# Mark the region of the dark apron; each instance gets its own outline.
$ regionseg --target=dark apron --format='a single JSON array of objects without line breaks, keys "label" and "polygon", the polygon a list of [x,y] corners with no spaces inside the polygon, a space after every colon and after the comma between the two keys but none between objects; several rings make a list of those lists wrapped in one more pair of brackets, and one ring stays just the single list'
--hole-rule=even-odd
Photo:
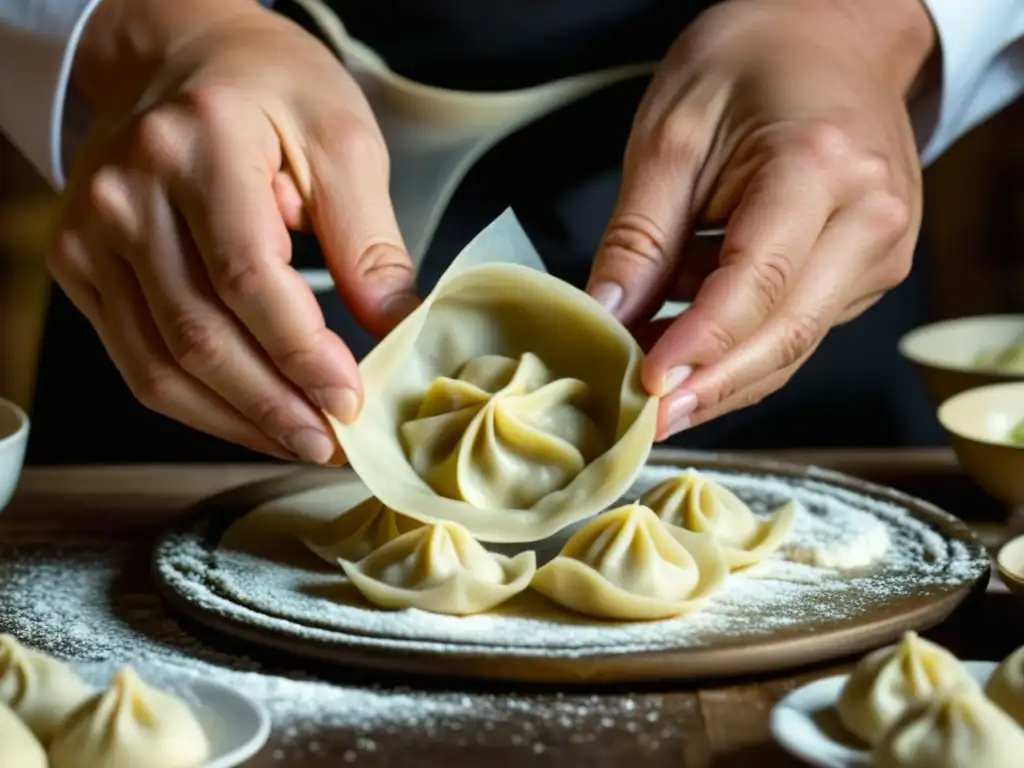
[{"label": "dark apron", "polygon": [[[598,4],[582,0],[554,0],[493,4],[470,0],[379,0],[371,3],[342,1],[333,4],[353,35],[376,48],[396,71],[424,83],[469,90],[507,90],[614,65],[658,58],[700,7],[673,0],[617,0]],[[632,82],[610,88],[528,126],[499,144],[470,171],[446,211],[422,267],[420,291],[426,292],[458,251],[502,210],[511,205],[553,274],[582,287],[618,190],[620,159],[644,82]],[[923,445],[943,442],[933,409],[912,369],[896,353],[899,336],[928,319],[924,261],[919,255],[910,278],[859,319],[832,332],[814,356],[782,391],[754,407],[677,436],[672,444],[717,450],[798,447]],[[201,434],[146,410],[133,399],[90,327],[58,289],[53,291],[44,337],[28,455],[31,463],[251,461],[264,458]],[[320,298],[328,323],[362,357],[373,345],[332,293]],[[323,262],[313,237],[294,236],[296,267],[320,267]],[[276,9],[312,29],[300,10],[282,3]]]}]

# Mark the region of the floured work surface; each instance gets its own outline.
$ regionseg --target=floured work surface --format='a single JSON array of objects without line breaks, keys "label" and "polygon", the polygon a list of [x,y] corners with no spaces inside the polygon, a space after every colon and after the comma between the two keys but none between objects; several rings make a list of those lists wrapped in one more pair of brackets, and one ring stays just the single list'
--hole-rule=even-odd
[{"label": "floured work surface", "polygon": [[[925,628],[943,619],[988,573],[988,556],[963,524],[935,507],[898,493],[834,473],[743,459],[679,453],[670,462],[649,464],[625,498],[632,499],[665,478],[691,466],[730,488],[762,516],[792,498],[800,509],[782,548],[765,562],[732,577],[702,611],[670,620],[624,623],[591,620],[568,613],[530,591],[486,614],[466,617],[441,616],[413,610],[387,611],[367,605],[342,575],[307,550],[297,537],[314,523],[345,510],[332,508],[330,487],[324,476],[297,475],[241,489],[199,506],[195,522],[164,537],[155,551],[154,569],[158,586],[174,607],[215,630],[265,646],[320,660],[424,673],[545,682],[601,682],[700,678],[766,672],[840,657],[890,641],[907,628]],[[531,547],[541,564],[556,553],[568,531]],[[521,545],[487,545],[505,554]]]}]

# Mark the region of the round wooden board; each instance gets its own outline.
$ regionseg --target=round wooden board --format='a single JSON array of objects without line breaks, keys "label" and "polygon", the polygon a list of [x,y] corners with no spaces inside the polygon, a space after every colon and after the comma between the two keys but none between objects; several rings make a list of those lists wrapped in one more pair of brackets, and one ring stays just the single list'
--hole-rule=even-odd
[{"label": "round wooden board", "polygon": [[[791,669],[861,653],[896,640],[905,630],[925,630],[941,622],[974,591],[984,589],[989,577],[989,558],[983,545],[963,522],[936,506],[894,490],[835,472],[760,459],[656,448],[648,464],[810,479],[902,507],[945,537],[962,542],[979,563],[976,578],[895,599],[841,623],[815,632],[781,633],[721,647],[685,648],[617,654],[604,652],[568,657],[531,655],[519,648],[514,654],[492,650],[445,650],[445,645],[395,640],[387,648],[367,643],[365,637],[338,631],[329,640],[308,638],[286,629],[272,629],[243,615],[224,615],[197,602],[164,575],[159,558],[162,541],[156,545],[152,570],[159,594],[177,611],[204,626],[245,642],[320,662],[410,674],[549,684],[599,684],[732,677]],[[300,471],[286,476],[243,486],[200,502],[189,516],[165,534],[163,542],[186,533],[201,535],[205,547],[212,551],[230,525],[259,505],[289,495],[335,483],[346,476],[337,472]]]}]

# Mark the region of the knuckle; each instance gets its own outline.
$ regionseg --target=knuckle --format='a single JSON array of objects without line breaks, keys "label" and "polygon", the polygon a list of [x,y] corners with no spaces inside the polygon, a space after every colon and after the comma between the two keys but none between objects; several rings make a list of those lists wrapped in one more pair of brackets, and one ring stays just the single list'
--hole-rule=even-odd
[{"label": "knuckle", "polygon": [[158,109],[149,112],[139,118],[135,128],[134,139],[134,147],[142,156],[160,164],[166,163],[179,156],[182,141],[182,137],[178,119],[170,110]]},{"label": "knuckle", "polygon": [[343,164],[357,163],[364,164],[368,160],[388,168],[389,164],[389,154],[382,135],[361,120],[351,117],[346,117],[330,122],[319,129],[317,139],[324,152],[331,158]]},{"label": "knuckle", "polygon": [[822,333],[822,324],[818,317],[812,314],[802,314],[789,317],[784,325],[784,329],[779,338],[776,347],[776,370],[783,370],[795,365],[814,347]]},{"label": "knuckle", "polygon": [[279,399],[268,397],[259,397],[251,400],[240,409],[243,415],[258,426],[267,434],[274,436],[281,435],[288,431],[290,424],[286,411]]},{"label": "knuckle", "polygon": [[845,163],[849,156],[851,149],[851,142],[849,137],[843,129],[830,122],[818,120],[807,124],[802,133],[802,143],[805,150],[819,163],[827,167],[833,167]]},{"label": "knuckle", "polygon": [[356,263],[356,270],[359,277],[366,280],[393,280],[397,281],[413,274],[414,269],[405,251],[394,244],[381,242],[373,244],[361,253]]},{"label": "knuckle", "polygon": [[862,157],[856,162],[855,167],[856,174],[868,188],[876,188],[883,187],[888,184],[892,174],[891,163],[884,157],[877,154],[870,154]]},{"label": "knuckle", "polygon": [[724,355],[736,346],[737,340],[734,334],[716,320],[708,318],[703,324],[702,331],[711,342],[716,352],[715,359]]},{"label": "knuckle", "polygon": [[692,166],[698,164],[703,154],[703,143],[702,138],[704,127],[701,119],[687,111],[673,110],[669,115],[659,121],[650,129],[645,146],[648,152],[661,161],[684,167]]},{"label": "knuckle", "polygon": [[171,312],[166,332],[166,342],[175,361],[185,370],[191,374],[201,378],[221,367],[227,359],[228,352],[223,336],[215,327],[199,318],[191,311],[184,308],[177,308]]},{"label": "knuckle", "polygon": [[46,258],[47,267],[52,275],[59,280],[84,277],[84,271],[80,262],[81,256],[80,251],[81,243],[78,237],[73,231],[65,229],[59,232],[51,248],[47,251]]},{"label": "knuckle", "polygon": [[776,250],[770,250],[759,256],[750,266],[753,287],[757,297],[758,304],[762,306],[762,314],[766,314],[781,300],[785,293],[789,282],[792,270],[792,263],[786,254]]},{"label": "knuckle", "polygon": [[902,250],[898,252],[890,253],[886,261],[882,276],[882,286],[884,290],[888,290],[897,286],[904,282],[909,276],[913,266],[913,256],[912,252],[903,252]]},{"label": "knuckle", "polygon": [[125,201],[123,181],[118,171],[108,166],[97,170],[89,180],[86,194],[86,198],[91,209],[105,222],[113,223],[121,218]]},{"label": "knuckle", "polygon": [[126,383],[134,397],[146,408],[157,413],[167,414],[177,397],[178,384],[175,372],[169,366],[153,361],[141,365],[126,377]]},{"label": "knuckle", "polygon": [[236,99],[235,93],[230,88],[220,85],[204,85],[184,91],[180,97],[180,103],[201,122],[210,125],[223,125],[230,122]]},{"label": "knuckle", "polygon": [[862,202],[863,215],[867,224],[881,238],[889,240],[895,240],[904,236],[909,229],[911,222],[911,211],[909,203],[898,195],[886,190],[876,190],[866,195]]},{"label": "knuckle", "polygon": [[650,218],[641,214],[625,214],[614,218],[604,236],[601,250],[603,255],[618,263],[623,262],[634,265],[642,269],[659,268],[668,262],[668,257],[665,245],[666,236],[663,230]]},{"label": "knuckle", "polygon": [[250,255],[240,251],[231,256],[213,260],[216,265],[209,269],[211,282],[216,293],[230,306],[236,306],[260,295],[267,283],[266,269]]}]

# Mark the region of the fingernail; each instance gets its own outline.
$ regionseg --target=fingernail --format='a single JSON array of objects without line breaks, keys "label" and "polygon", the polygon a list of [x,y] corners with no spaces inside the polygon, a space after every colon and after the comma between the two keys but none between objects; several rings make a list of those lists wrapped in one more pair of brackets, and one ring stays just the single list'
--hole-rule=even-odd
[{"label": "fingernail", "polygon": [[414,294],[402,293],[385,298],[381,304],[381,310],[392,322],[397,323],[403,320],[419,306],[420,301]]},{"label": "fingernail", "polygon": [[671,367],[666,373],[663,380],[662,390],[659,396],[664,396],[673,392],[684,382],[689,378],[693,370],[691,366],[686,365]]},{"label": "fingernail", "polygon": [[360,397],[355,390],[345,387],[324,387],[311,390],[309,394],[314,403],[320,408],[333,416],[347,426],[356,420],[360,411]]},{"label": "fingernail", "polygon": [[335,452],[334,442],[324,432],[311,428],[302,428],[285,435],[282,439],[282,443],[302,460],[317,464],[325,464],[331,460]]},{"label": "fingernail", "polygon": [[697,409],[698,399],[694,393],[688,390],[678,390],[669,396],[666,415],[669,435],[678,433],[689,427],[691,414]]},{"label": "fingernail", "polygon": [[602,304],[607,311],[614,314],[621,302],[623,295],[623,289],[619,284],[611,282],[603,282],[595,285],[589,291],[590,295],[601,304]]}]

